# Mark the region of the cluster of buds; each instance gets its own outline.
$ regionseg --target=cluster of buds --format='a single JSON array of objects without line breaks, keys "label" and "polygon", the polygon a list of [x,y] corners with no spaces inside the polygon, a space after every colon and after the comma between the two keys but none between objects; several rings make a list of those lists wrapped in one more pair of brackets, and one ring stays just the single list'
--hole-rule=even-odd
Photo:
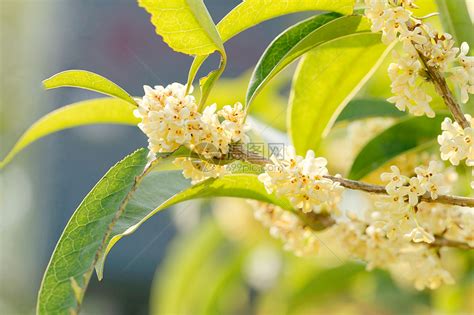
[{"label": "cluster of buds", "polygon": [[292,252],[297,256],[308,256],[316,254],[319,248],[319,244],[316,232],[307,226],[293,213],[271,204],[253,201],[248,201],[254,207],[254,216],[257,221],[261,222],[264,227],[268,228],[271,236],[282,241],[284,245],[284,249]]},{"label": "cluster of buds", "polygon": [[[219,158],[228,153],[231,144],[240,142],[244,143],[248,141],[246,133],[248,127],[245,123],[245,112],[241,103],[237,103],[233,106],[227,105],[218,111],[216,104],[208,105],[201,113],[194,97],[186,93],[186,86],[178,83],[174,83],[167,86],[144,87],[145,94],[143,98],[137,100],[139,106],[134,113],[142,121],[137,125],[148,136],[149,149],[152,154],[164,152],[172,152],[181,146],[185,146],[205,159]],[[184,168],[184,175],[195,183],[211,177],[217,177],[224,173],[225,167],[190,158],[179,158],[175,162]]]},{"label": "cluster of buds", "polygon": [[[474,57],[467,56],[469,49],[468,43],[463,43],[460,49],[456,47],[452,36],[447,33],[440,33],[433,29],[429,24],[423,23],[421,19],[415,18],[410,10],[416,7],[413,0],[365,0],[366,8],[365,15],[372,21],[372,32],[382,32],[382,39],[387,44],[397,40],[403,43],[403,54],[394,53],[396,61],[389,66],[389,76],[392,82],[391,87],[394,96],[387,100],[395,104],[397,108],[403,111],[407,110],[417,116],[426,115],[433,118],[435,114],[429,104],[432,100],[423,87],[423,82],[430,79],[425,67],[433,68],[443,73],[450,74],[450,78],[458,87],[461,92],[461,99],[463,103],[467,103],[470,94],[474,93]],[[451,66],[455,61],[459,66]]]},{"label": "cluster of buds", "polygon": [[275,192],[277,196],[283,196],[287,198],[295,208],[300,210],[306,213],[311,212],[319,213],[323,211],[336,212],[343,190],[339,183],[325,177],[328,173],[327,162],[325,158],[315,156],[313,151],[309,150],[304,158],[296,155],[292,147],[285,147],[284,156],[280,159],[274,156],[271,159],[273,163],[265,165],[265,172],[259,175],[259,179],[265,186],[268,193]]}]

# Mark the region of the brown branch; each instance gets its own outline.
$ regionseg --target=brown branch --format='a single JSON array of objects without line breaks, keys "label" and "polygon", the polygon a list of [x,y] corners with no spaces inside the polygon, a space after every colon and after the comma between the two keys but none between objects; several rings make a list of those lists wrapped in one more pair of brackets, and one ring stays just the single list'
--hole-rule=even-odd
[{"label": "brown branch", "polygon": [[[329,175],[323,176],[335,182],[339,182],[341,186],[349,189],[363,191],[368,193],[381,194],[387,194],[385,187],[380,185],[374,185],[359,181]],[[440,195],[435,199],[431,198],[431,194],[427,193],[419,197],[419,200],[430,203],[434,203],[447,204],[468,207],[474,207],[474,198],[448,195]],[[238,152],[236,158],[245,160],[251,163],[260,165],[273,164],[270,160],[253,152]]]},{"label": "brown branch", "polygon": [[467,250],[473,250],[474,248],[468,244],[461,242],[447,239],[441,236],[436,235],[435,237],[435,241],[428,246],[432,247],[452,247]]},{"label": "brown branch", "polygon": [[450,111],[454,118],[459,124],[463,129],[470,127],[470,125],[463,113],[461,108],[455,99],[449,87],[443,74],[434,66],[430,66],[428,62],[429,58],[425,56],[422,52],[417,49],[418,54],[425,67],[430,80],[434,85],[437,92],[443,99],[447,107]]},{"label": "brown branch", "polygon": [[[387,194],[385,187],[380,185],[375,185],[362,182],[329,175],[323,177],[330,179],[335,182],[339,182],[343,187],[350,189],[364,191],[369,193],[380,194]],[[465,197],[459,196],[443,195],[439,195],[437,199],[433,199],[429,193],[427,193],[422,196],[420,196],[418,200],[431,203],[437,203],[454,205],[468,207],[474,207],[474,198]]]}]

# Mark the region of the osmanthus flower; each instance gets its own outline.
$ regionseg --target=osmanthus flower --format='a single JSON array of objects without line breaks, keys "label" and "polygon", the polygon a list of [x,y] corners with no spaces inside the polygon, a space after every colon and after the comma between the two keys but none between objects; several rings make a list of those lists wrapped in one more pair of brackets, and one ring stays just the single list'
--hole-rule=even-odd
[{"label": "osmanthus flower", "polygon": [[249,130],[249,126],[245,124],[246,115],[243,106],[240,102],[236,102],[233,106],[227,105],[223,107],[219,112],[218,110],[218,115],[224,119],[222,123],[225,131],[233,142],[238,142],[245,143],[249,141],[249,138],[246,133]]},{"label": "osmanthus flower", "polygon": [[405,234],[406,237],[416,243],[424,242],[426,243],[430,243],[434,242],[435,238],[434,237],[431,233],[429,233],[424,229],[420,226],[418,225],[417,227],[413,229],[410,233]]},{"label": "osmanthus flower", "polygon": [[191,158],[181,157],[180,158],[176,158],[173,162],[175,165],[183,169],[183,176],[186,178],[191,179],[191,184],[196,184],[207,179],[220,177],[227,173],[225,166],[214,164],[203,160]]},{"label": "osmanthus flower", "polygon": [[296,155],[293,147],[288,147],[285,151],[283,159],[279,159],[271,157],[273,163],[265,165],[265,172],[259,175],[259,179],[264,185],[268,193],[276,192],[276,195],[286,197],[296,209],[302,210],[304,212],[314,212],[318,213],[324,210],[331,211],[337,211],[337,205],[340,201],[343,189],[338,182],[334,182],[330,179],[323,177],[329,173],[326,167],[327,163],[326,159],[319,157],[315,157],[314,152],[309,150],[304,158]]},{"label": "osmanthus flower", "polygon": [[261,223],[264,227],[268,228],[271,236],[282,241],[284,244],[284,249],[292,252],[297,256],[308,256],[316,254],[319,249],[319,242],[315,231],[312,230],[293,213],[274,205],[255,201],[249,201],[254,210],[254,218]]},{"label": "osmanthus flower", "polygon": [[[470,94],[474,93],[474,57],[468,56],[469,47],[466,43],[462,43],[461,48],[456,47],[451,34],[439,32],[431,26],[420,19],[415,18],[410,10],[416,7],[414,1],[394,0],[365,0],[366,9],[364,14],[372,23],[372,32],[382,32],[382,41],[387,44],[397,41],[403,43],[403,52],[395,55],[395,62],[389,66],[389,76],[392,82],[391,88],[394,96],[387,100],[394,103],[398,109],[409,112],[417,116],[426,115],[433,118],[435,114],[429,105],[432,99],[423,89],[423,80],[430,79],[425,73],[425,64],[443,74],[451,73],[449,77],[459,88],[461,92],[461,101],[466,104]],[[425,60],[422,64],[420,56]],[[454,67],[454,62],[460,65]]]},{"label": "osmanthus flower", "polygon": [[197,119],[197,105],[193,96],[185,94],[186,86],[174,82],[166,87],[156,85],[154,89],[149,86],[144,86],[145,95],[142,99],[138,99],[138,108],[134,112],[135,116],[143,120],[137,126],[148,136],[149,148],[151,152],[171,152],[175,150],[185,143],[191,135],[185,131],[186,122]]},{"label": "osmanthus flower", "polygon": [[443,170],[443,163],[436,161],[430,161],[429,166],[419,166],[415,168],[416,176],[409,178],[406,176],[400,174],[400,170],[395,166],[391,166],[391,172],[382,173],[381,176],[382,181],[387,182],[385,188],[388,195],[392,197],[392,199],[401,203],[406,203],[411,206],[416,206],[419,202],[419,197],[423,195],[427,192],[430,193],[432,199],[437,199],[439,195],[445,194],[449,192],[450,188],[446,183],[447,181],[445,175],[441,173]]},{"label": "osmanthus flower", "polygon": [[228,105],[218,112],[217,105],[213,104],[204,108],[200,113],[195,98],[191,95],[186,94],[186,86],[178,83],[174,83],[167,86],[144,87],[145,94],[142,98],[137,100],[139,107],[133,112],[142,121],[137,125],[148,137],[149,149],[153,159],[155,153],[172,152],[183,145],[199,155],[201,160],[193,158],[182,158],[176,159],[175,163],[183,168],[184,177],[191,179],[193,184],[211,177],[221,176],[225,171],[225,166],[211,164],[208,160],[221,157],[229,152],[230,145],[238,142],[242,143],[249,140],[245,132],[249,129],[245,122],[245,112],[241,104],[237,103],[233,106]]},{"label": "osmanthus flower", "polygon": [[447,118],[442,122],[441,127],[443,131],[441,135],[438,136],[438,143],[440,144],[441,158],[444,160],[449,160],[451,164],[458,165],[462,160],[466,160],[466,164],[471,167],[474,163],[474,118],[467,114],[465,116],[470,125],[471,126],[463,129],[457,122],[453,122],[450,118]]},{"label": "osmanthus flower", "polygon": [[416,116],[421,116],[425,115],[429,117],[434,117],[435,115],[433,109],[429,105],[432,99],[424,90],[422,87],[423,81],[419,82],[421,77],[420,77],[419,73],[423,68],[421,61],[414,55],[409,56],[411,57],[401,56],[394,51],[394,57],[397,61],[397,63],[391,63],[388,69],[388,73],[391,80],[391,91],[395,95],[387,99],[389,102],[394,103],[397,108],[402,111],[407,111]]},{"label": "osmanthus flower", "polygon": [[415,168],[415,172],[419,181],[421,185],[426,191],[430,193],[432,199],[437,199],[440,194],[442,195],[447,194],[450,190],[450,186],[446,185],[445,176],[441,173],[443,170],[443,163],[436,161],[430,161],[429,165],[428,167],[420,166]]},{"label": "osmanthus flower", "polygon": [[392,172],[386,172],[381,174],[381,180],[388,183],[386,186],[386,190],[389,195],[394,195],[399,189],[407,184],[409,179],[408,177],[401,174],[399,168],[396,166],[392,165],[390,168]]},{"label": "osmanthus flower", "polygon": [[456,83],[460,90],[461,94],[461,102],[466,103],[469,99],[469,94],[474,94],[474,56],[467,56],[469,50],[469,46],[465,41],[461,46],[459,55],[457,59],[459,66],[453,68],[448,71],[452,74],[450,77],[451,80]]}]

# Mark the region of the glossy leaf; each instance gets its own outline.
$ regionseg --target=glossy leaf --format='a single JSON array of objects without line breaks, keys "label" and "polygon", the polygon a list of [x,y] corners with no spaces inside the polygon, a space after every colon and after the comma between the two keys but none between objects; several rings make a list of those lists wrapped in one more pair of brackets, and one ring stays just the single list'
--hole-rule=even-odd
[{"label": "glossy leaf", "polygon": [[384,131],[372,139],[358,154],[353,164],[349,173],[349,178],[354,179],[360,179],[376,170],[390,160],[404,153],[424,145],[428,145],[436,141],[436,138],[440,132],[440,125],[444,118],[440,113],[433,119],[425,117],[408,117]]},{"label": "glossy leaf", "polygon": [[54,75],[51,77],[43,81],[44,89],[50,89],[62,87],[73,87],[86,89],[115,97],[123,100],[133,105],[137,106],[135,101],[127,92],[110,80],[100,75],[84,70],[67,70]]},{"label": "glossy leaf", "polygon": [[[309,11],[331,11],[347,15],[352,13],[355,1],[353,0],[341,0],[337,1],[331,0],[274,0],[270,1],[262,0],[247,0],[242,2],[226,15],[217,25],[217,29],[223,43],[241,32],[265,21],[274,18],[284,15],[298,12]],[[188,78],[188,84],[192,84],[199,69],[210,54],[199,56],[197,55],[191,66]]]},{"label": "glossy leaf", "polygon": [[131,199],[126,208],[123,216],[119,219],[112,232],[104,253],[96,267],[99,278],[102,278],[103,272],[103,266],[106,256],[114,245],[123,237],[133,233],[147,220],[158,212],[164,209],[181,202],[193,199],[213,197],[235,197],[253,199],[275,204],[280,206],[285,209],[291,210],[292,208],[287,200],[281,199],[267,193],[262,183],[258,180],[256,175],[248,174],[232,174],[216,179],[210,179],[196,185],[191,186],[189,182],[183,178],[181,171],[162,171],[158,172],[153,172],[146,176],[138,189]]},{"label": "glossy leaf", "polygon": [[140,121],[133,114],[134,106],[119,99],[107,98],[99,98],[76,103],[62,107],[44,116],[36,122],[25,132],[0,164],[0,169],[12,160],[13,157],[30,144],[41,138],[56,132],[66,129],[81,126],[95,124],[118,124],[135,125]]},{"label": "glossy leaf", "polygon": [[310,149],[317,150],[322,138],[326,136],[341,111],[370,77],[392,47],[387,47],[381,43],[379,34],[363,33],[343,37],[326,43],[307,53],[301,61],[294,76],[289,109],[289,130],[293,144],[299,154],[303,154]]},{"label": "glossy leaf", "polygon": [[224,42],[228,40],[241,32],[265,21],[276,17],[292,13],[307,11],[329,11],[336,12],[341,14],[348,15],[353,12],[354,0],[340,0],[336,1],[332,0],[274,0],[270,1],[264,0],[247,0],[242,2],[230,12],[218,23],[217,28],[221,37]]},{"label": "glossy leaf", "polygon": [[126,202],[128,195],[134,184],[136,177],[142,173],[147,162],[147,150],[141,149],[130,155],[112,167],[85,198],[73,215],[67,225],[54,251],[44,276],[39,293],[37,309],[37,314],[77,314],[98,257],[105,245],[105,241],[112,228],[123,213],[123,206]]},{"label": "glossy leaf", "polygon": [[151,16],[151,21],[156,29],[156,33],[163,37],[163,39],[173,50],[191,55],[207,55],[217,50],[224,54],[223,44],[215,25],[202,0],[138,0],[139,5],[145,9]]},{"label": "glossy leaf", "polygon": [[324,43],[334,39],[353,34],[363,32],[370,32],[370,22],[365,18],[361,16],[349,16],[341,17],[341,15],[336,13],[328,13],[311,18],[287,29],[276,38],[269,46],[263,54],[258,63],[253,73],[249,86],[246,99],[247,107],[255,96],[266,84],[270,80],[290,63],[308,51]]},{"label": "glossy leaf", "polygon": [[406,113],[399,110],[393,104],[381,99],[355,99],[350,101],[347,105],[337,117],[336,122],[349,121],[368,118],[377,117],[401,117],[406,116]]}]

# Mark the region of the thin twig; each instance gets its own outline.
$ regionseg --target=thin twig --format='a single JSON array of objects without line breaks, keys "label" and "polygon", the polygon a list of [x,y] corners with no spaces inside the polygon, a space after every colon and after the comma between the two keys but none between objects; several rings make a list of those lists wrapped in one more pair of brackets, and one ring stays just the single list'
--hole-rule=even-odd
[{"label": "thin twig", "polygon": [[[380,185],[375,185],[362,182],[329,175],[323,177],[330,179],[335,182],[339,182],[343,187],[355,190],[365,191],[365,192],[377,194],[387,194],[385,187]],[[468,207],[474,207],[474,198],[465,197],[459,196],[443,195],[439,195],[437,199],[433,199],[429,193],[427,193],[419,197],[420,201],[435,203],[447,204]]]},{"label": "thin twig", "polygon": [[[339,182],[341,186],[349,189],[362,191],[377,194],[387,194],[385,187],[380,185],[369,184],[361,181],[352,180],[336,176],[326,175],[325,177],[335,182]],[[474,207],[474,198],[448,195],[440,195],[434,200],[429,193],[427,193],[419,197],[420,201],[432,203],[447,204],[468,207]],[[271,164],[272,162],[268,159],[252,152],[238,152],[237,158],[241,159],[244,158],[248,162],[255,164],[262,165]]]}]

